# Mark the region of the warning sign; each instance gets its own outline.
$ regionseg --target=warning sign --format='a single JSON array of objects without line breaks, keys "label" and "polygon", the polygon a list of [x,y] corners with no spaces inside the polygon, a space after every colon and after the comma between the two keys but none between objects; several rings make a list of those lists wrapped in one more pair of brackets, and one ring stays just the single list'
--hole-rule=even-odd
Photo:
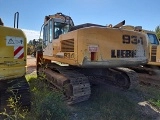
[{"label": "warning sign", "polygon": [[98,50],[98,45],[89,45],[88,48],[89,52],[97,52]]},{"label": "warning sign", "polygon": [[22,37],[18,37],[8,36],[6,38],[6,46],[24,46],[24,39]]}]

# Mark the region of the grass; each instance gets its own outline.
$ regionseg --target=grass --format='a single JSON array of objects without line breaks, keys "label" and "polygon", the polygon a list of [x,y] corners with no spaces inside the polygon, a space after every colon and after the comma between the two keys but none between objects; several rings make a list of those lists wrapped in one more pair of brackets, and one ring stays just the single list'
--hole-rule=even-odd
[{"label": "grass", "polygon": [[31,110],[30,112],[26,118],[26,120],[60,120],[67,120],[69,115],[68,111],[66,106],[62,100],[62,93],[58,91],[55,90],[55,91],[48,89],[48,86],[41,80],[36,79],[36,77],[34,76],[27,76],[28,81],[29,81],[32,97],[32,103]]},{"label": "grass", "polygon": [[160,110],[160,100],[158,99],[151,99],[148,101],[158,109]]},{"label": "grass", "polygon": [[160,110],[160,89],[159,89],[152,87],[142,87],[141,90],[142,91],[144,92],[145,90],[145,94],[146,93],[148,97],[146,97],[147,101],[155,107]]}]

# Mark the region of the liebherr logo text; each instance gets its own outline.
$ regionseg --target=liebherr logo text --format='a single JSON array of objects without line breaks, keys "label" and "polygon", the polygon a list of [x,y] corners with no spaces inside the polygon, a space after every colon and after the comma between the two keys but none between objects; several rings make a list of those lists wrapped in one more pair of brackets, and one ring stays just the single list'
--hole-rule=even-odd
[{"label": "liebherr logo text", "polygon": [[[123,49],[125,50],[111,50],[111,58],[132,58],[136,57],[137,49],[135,50]],[[122,38],[122,43],[125,44],[134,44],[134,45],[138,44],[142,46],[143,44],[143,38],[141,37],[134,36],[130,35],[132,36],[128,35],[123,35]]]}]

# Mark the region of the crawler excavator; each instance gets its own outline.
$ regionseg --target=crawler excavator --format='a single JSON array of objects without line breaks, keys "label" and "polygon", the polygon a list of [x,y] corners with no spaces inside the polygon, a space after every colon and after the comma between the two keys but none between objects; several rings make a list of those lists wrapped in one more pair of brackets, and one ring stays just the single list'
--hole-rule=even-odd
[{"label": "crawler excavator", "polygon": [[[5,26],[4,25],[1,19],[0,20],[0,66],[0,112],[3,112],[5,108],[6,109],[8,110],[8,100],[10,97],[15,98],[16,96],[16,105],[22,108],[30,107],[30,98],[29,85],[25,77],[26,69],[26,58],[27,60],[26,51],[26,37],[22,30],[18,29],[18,22],[19,14],[20,13],[16,12],[14,18],[14,28],[9,27]],[[0,116],[0,119],[2,119],[2,116]],[[17,24],[17,29],[16,26],[16,22]]]},{"label": "crawler excavator", "polygon": [[131,89],[135,88],[138,84],[138,77],[137,73],[133,70],[123,67],[132,66],[136,66],[142,64],[146,64],[148,61],[148,44],[146,35],[136,31],[131,31],[118,28],[123,25],[126,21],[123,21],[113,27],[109,26],[98,25],[98,24],[87,23],[75,26],[73,21],[71,17],[60,13],[55,13],[57,14],[45,16],[43,27],[43,51],[38,51],[36,56],[37,62],[37,71],[38,76],[45,74],[46,80],[62,91],[64,91],[64,95],[66,96],[68,104],[73,104],[84,101],[89,99],[91,93],[91,89],[90,82],[93,80],[100,81],[108,83],[109,82],[123,89]]},{"label": "crawler excavator", "polygon": [[147,30],[142,29],[142,26],[134,26],[136,27],[129,25],[124,25],[126,26],[122,26],[121,28],[130,30],[134,31],[138,31],[147,35],[149,44],[149,60],[147,64],[136,67],[132,67],[131,69],[133,69],[138,72],[141,79],[140,78],[140,82],[141,82],[147,85],[151,85],[155,86],[160,87],[160,44],[155,32]]}]

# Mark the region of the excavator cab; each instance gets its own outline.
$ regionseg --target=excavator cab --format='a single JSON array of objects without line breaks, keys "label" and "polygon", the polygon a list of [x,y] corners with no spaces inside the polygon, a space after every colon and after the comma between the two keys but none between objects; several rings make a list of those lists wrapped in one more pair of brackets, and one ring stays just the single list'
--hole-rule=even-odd
[{"label": "excavator cab", "polygon": [[58,14],[46,16],[45,19],[43,30],[43,41],[44,45],[43,48],[45,48],[47,46],[48,42],[52,42],[52,38],[53,40],[59,38],[60,35],[63,34],[67,33],[72,26],[74,25],[72,19],[68,16],[65,15],[61,13],[56,13]]},{"label": "excavator cab", "polygon": [[52,43],[52,39],[53,41],[59,38],[61,34],[64,34],[68,32],[73,25],[74,27],[74,24],[71,18],[68,16],[61,13],[58,13],[54,15],[45,16],[44,24],[43,29],[43,49],[47,50],[49,52],[45,53],[44,54],[51,56],[53,56],[52,52],[53,53],[50,49],[53,49],[53,47],[51,43]]}]

